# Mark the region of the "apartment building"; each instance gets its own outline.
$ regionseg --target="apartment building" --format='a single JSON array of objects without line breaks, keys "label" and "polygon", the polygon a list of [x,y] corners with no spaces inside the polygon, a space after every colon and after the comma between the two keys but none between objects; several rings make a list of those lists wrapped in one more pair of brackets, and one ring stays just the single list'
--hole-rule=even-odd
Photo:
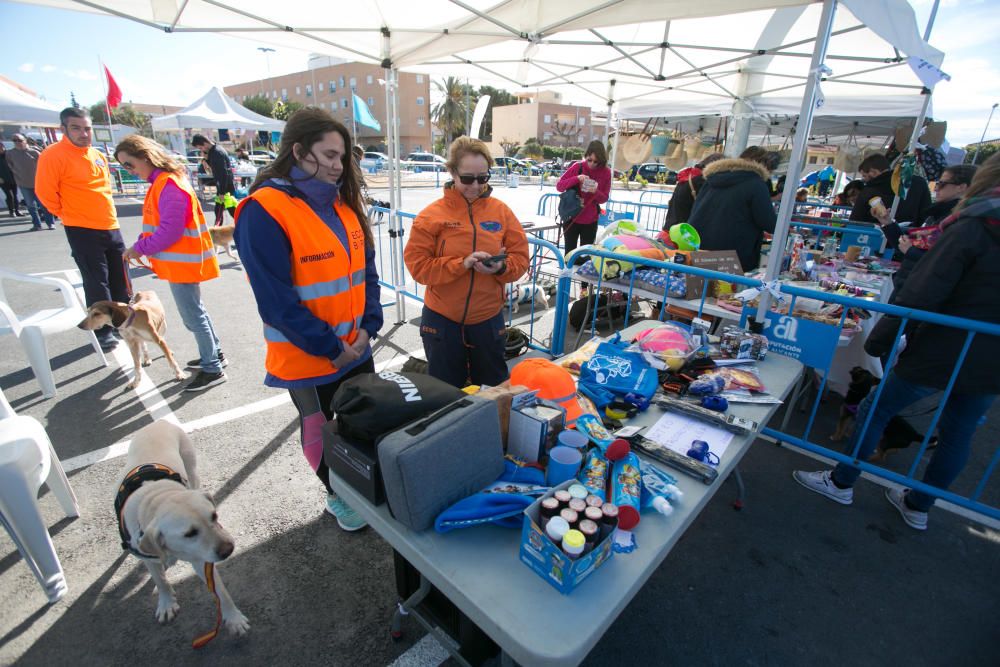
[{"label": "apartment building", "polygon": [[[326,109],[350,128],[352,127],[352,90],[365,102],[382,127],[381,132],[362,126],[357,127],[358,141],[367,148],[384,151],[387,129],[384,87],[379,82],[385,75],[383,69],[377,65],[342,60],[325,56],[312,56],[305,71],[229,85],[224,88],[225,93],[241,103],[248,97],[263,95],[273,100],[293,101]],[[428,151],[432,149],[429,75],[412,73],[399,73],[400,154],[414,151]]]},{"label": "apartment building", "polygon": [[541,91],[537,93],[518,93],[518,104],[494,107],[492,111],[493,147],[497,155],[503,155],[498,143],[509,140],[522,144],[530,138],[536,138],[540,143],[549,145],[585,147],[592,139],[603,139],[605,126],[594,126],[591,108],[562,103],[561,94],[549,91]]}]

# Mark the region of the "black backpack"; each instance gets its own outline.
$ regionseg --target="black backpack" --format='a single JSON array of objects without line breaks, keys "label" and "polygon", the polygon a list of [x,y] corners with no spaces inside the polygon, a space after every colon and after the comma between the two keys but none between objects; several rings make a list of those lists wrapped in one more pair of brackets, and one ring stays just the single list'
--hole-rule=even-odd
[{"label": "black backpack", "polygon": [[422,373],[383,371],[360,375],[344,381],[335,393],[331,403],[340,435],[351,441],[361,443],[374,443],[379,437],[412,421],[419,419],[466,395],[461,390],[441,380]]},{"label": "black backpack", "polygon": [[[579,192],[579,185],[576,185],[561,193],[559,197],[558,214],[564,226],[570,224],[575,217],[583,210],[583,202]],[[579,171],[582,175],[582,170],[583,166],[581,161]]]}]

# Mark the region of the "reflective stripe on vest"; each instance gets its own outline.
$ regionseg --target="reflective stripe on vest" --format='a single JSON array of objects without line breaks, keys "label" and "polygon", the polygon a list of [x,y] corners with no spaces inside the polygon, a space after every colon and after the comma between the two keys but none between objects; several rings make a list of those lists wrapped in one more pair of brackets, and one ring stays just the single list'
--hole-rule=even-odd
[{"label": "reflective stripe on vest", "polygon": [[[347,346],[356,340],[365,308],[365,245],[364,232],[356,214],[338,199],[334,203],[334,209],[344,227],[349,244],[349,251],[325,222],[302,200],[271,187],[262,187],[242,201],[236,212],[238,226],[243,205],[251,199],[257,202],[282,229],[290,244],[291,282],[300,301],[314,316],[328,324],[335,335]],[[267,345],[266,369],[272,376],[289,381],[320,377],[335,373],[338,369],[329,358],[311,355],[295,345],[278,329],[265,323],[262,331]],[[248,278],[253,286],[255,276],[248,272]]]},{"label": "reflective stripe on vest", "polygon": [[219,266],[201,207],[193,190],[185,178],[164,171],[158,174],[144,201],[142,233],[139,238],[146,238],[156,233],[160,223],[158,204],[163,188],[171,181],[189,197],[190,206],[182,235],[177,241],[162,251],[149,256],[151,265],[158,277],[169,282],[182,283],[195,283],[219,277]]}]

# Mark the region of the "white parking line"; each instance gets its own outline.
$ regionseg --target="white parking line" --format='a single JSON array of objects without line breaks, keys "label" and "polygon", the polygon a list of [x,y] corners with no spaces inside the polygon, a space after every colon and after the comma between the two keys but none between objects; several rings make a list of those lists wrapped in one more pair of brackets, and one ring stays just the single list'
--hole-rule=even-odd
[{"label": "white parking line", "polygon": [[[154,420],[165,419],[178,425],[189,434],[201,430],[246,417],[253,414],[276,408],[291,402],[289,394],[284,392],[256,402],[196,419],[186,423],[180,422],[145,373],[136,392]],[[126,455],[130,444],[130,439],[103,448],[82,454],[62,461],[64,469],[69,472]],[[402,366],[410,356],[422,357],[422,349],[420,354],[405,352],[375,365],[376,372]],[[120,345],[112,354],[131,380],[132,372],[131,354],[123,350],[125,345]]]}]

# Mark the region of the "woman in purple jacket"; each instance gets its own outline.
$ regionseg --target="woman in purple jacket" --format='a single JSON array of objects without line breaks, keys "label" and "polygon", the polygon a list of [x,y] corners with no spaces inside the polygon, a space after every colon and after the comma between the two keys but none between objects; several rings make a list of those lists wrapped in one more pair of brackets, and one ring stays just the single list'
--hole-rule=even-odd
[{"label": "woman in purple jacket", "polygon": [[607,165],[607,155],[604,143],[595,139],[587,147],[584,160],[572,164],[561,177],[556,186],[559,193],[576,187],[582,202],[582,211],[570,220],[562,222],[565,239],[565,251],[567,255],[579,245],[591,244],[595,241],[597,233],[597,224],[600,213],[600,206],[609,199],[612,175],[611,170]]}]

